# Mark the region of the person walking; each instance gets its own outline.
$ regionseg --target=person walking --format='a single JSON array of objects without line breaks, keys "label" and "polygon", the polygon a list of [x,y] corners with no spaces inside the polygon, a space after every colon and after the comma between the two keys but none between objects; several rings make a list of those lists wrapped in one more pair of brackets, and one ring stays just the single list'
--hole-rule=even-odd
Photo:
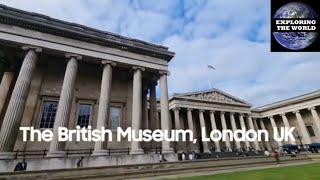
[{"label": "person walking", "polygon": [[18,162],[14,169],[14,171],[26,171],[27,167],[27,163],[24,158],[21,162]]},{"label": "person walking", "polygon": [[278,165],[279,163],[280,165],[280,156],[279,158],[280,155],[278,151],[275,151],[273,155],[273,156],[275,159]]}]

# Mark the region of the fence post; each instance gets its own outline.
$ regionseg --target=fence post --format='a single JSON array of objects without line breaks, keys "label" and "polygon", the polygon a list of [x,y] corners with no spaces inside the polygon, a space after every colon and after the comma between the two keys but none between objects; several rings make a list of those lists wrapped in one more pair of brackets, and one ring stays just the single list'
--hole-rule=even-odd
[{"label": "fence post", "polygon": [[44,159],[46,155],[46,149],[44,149],[43,156]]},{"label": "fence post", "polygon": [[67,149],[66,157],[67,156],[68,158],[69,153],[69,149]]},{"label": "fence post", "polygon": [[90,147],[89,151],[89,155],[90,157],[92,153],[92,149]]},{"label": "fence post", "polygon": [[128,148],[128,156],[130,153],[130,148]]},{"label": "fence post", "polygon": [[109,148],[108,150],[108,154],[110,157],[111,153],[111,148]]},{"label": "fence post", "polygon": [[15,159],[17,159],[19,150],[17,149],[15,156]]}]

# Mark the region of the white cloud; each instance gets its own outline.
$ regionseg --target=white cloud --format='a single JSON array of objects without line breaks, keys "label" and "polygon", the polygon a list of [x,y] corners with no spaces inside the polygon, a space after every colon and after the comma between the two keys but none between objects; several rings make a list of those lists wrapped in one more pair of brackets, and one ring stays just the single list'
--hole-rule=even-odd
[{"label": "white cloud", "polygon": [[[208,81],[215,87],[246,100],[257,106],[315,90],[320,88],[320,81],[318,67],[320,67],[319,55],[315,53],[270,53],[270,19],[270,1],[245,0],[241,1],[223,0],[188,0],[178,1],[166,0],[162,1],[150,0],[146,1],[134,0],[101,0],[97,1],[79,0],[30,0],[26,1],[20,0],[0,0],[0,3],[29,11],[37,12],[61,19],[74,22],[140,39],[159,43],[161,41],[176,53],[176,57],[170,62],[169,93],[201,90],[209,88]],[[209,72],[206,67],[207,64],[212,64],[218,70]]]}]

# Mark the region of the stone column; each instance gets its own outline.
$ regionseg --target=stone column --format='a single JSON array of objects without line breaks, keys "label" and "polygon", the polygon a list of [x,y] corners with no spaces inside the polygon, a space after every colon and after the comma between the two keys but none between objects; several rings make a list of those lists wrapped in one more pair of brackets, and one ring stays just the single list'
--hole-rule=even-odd
[{"label": "stone column", "polygon": [[[220,117],[223,131],[224,130],[227,130],[227,126],[225,118],[225,112],[221,111],[220,113]],[[226,140],[225,145],[226,143],[226,147],[228,150],[232,150],[230,142],[230,138],[228,134],[226,134]]]},{"label": "stone column", "polygon": [[[245,116],[243,114],[239,114],[240,124],[241,125],[241,129],[245,129],[243,130],[247,131],[243,116]],[[246,148],[250,147],[250,143],[247,139],[245,140]]]},{"label": "stone column", "polygon": [[[260,122],[261,128],[262,130],[266,130],[266,128],[262,118],[261,117]],[[265,144],[268,150],[272,150],[271,149],[270,143],[268,138],[268,141],[265,141]]]},{"label": "stone column", "polygon": [[[169,98],[168,93],[167,78],[168,72],[160,72],[160,86],[161,92],[160,97],[161,115],[161,128],[163,131],[166,130],[170,132],[170,124],[169,125],[171,118],[170,120],[169,107]],[[171,148],[170,147],[170,142],[163,140],[162,143],[162,153],[173,153],[173,149]],[[172,133],[168,133],[170,134]]]},{"label": "stone column", "polygon": [[[288,120],[285,114],[285,113],[281,114],[280,114],[284,123],[284,126],[290,128],[290,125]],[[292,139],[289,139],[289,143],[292,144],[294,144],[295,146],[296,142],[291,140]]]},{"label": "stone column", "polygon": [[305,125],[301,115],[299,111],[295,111],[292,113],[295,113],[300,129],[300,130],[302,134],[302,140],[304,144],[311,144],[311,140],[308,133]]},{"label": "stone column", "polygon": [[[277,126],[273,117],[274,116],[267,117],[271,120],[270,121],[273,128],[274,135],[275,136],[280,137],[279,132],[278,131],[276,132],[275,133],[274,129],[277,129]],[[282,142],[278,141],[277,140],[278,148],[281,148],[282,144]]]},{"label": "stone column", "polygon": [[[230,118],[233,132],[235,132],[237,129],[235,119],[234,114],[232,111],[230,114]],[[239,150],[241,148],[240,143],[240,141],[235,141],[236,149]]]},{"label": "stone column", "polygon": [[13,152],[16,139],[18,134],[19,128],[22,118],[23,113],[26,105],[27,97],[28,96],[32,79],[37,63],[38,55],[42,50],[41,48],[32,47],[28,46],[24,46],[23,49],[28,51],[24,59],[17,79],[9,102],[3,121],[1,128],[0,135],[0,159],[9,159],[13,158]]},{"label": "stone column", "polygon": [[[180,118],[179,112],[180,108],[179,107],[175,107],[173,110],[174,112],[174,116],[175,128],[176,130],[180,130],[181,129]],[[182,150],[181,144],[180,141],[175,143],[176,145],[176,150],[179,152],[183,151]],[[182,136],[179,136],[179,140],[181,137]]]},{"label": "stone column", "polygon": [[145,85],[142,92],[142,129],[147,129],[151,127],[149,127],[148,118],[148,99],[147,97],[148,93],[148,89],[146,85]]},{"label": "stone column", "polygon": [[319,137],[320,135],[320,119],[316,110],[315,107],[311,107],[307,109],[310,110],[313,117],[313,119],[315,123],[317,129],[317,133],[316,133]]},{"label": "stone column", "polygon": [[158,115],[157,106],[156,92],[156,88],[157,82],[155,81],[150,84],[150,123],[151,121],[150,126],[151,130],[159,129],[160,128],[159,125],[160,124]]},{"label": "stone column", "polygon": [[[133,67],[134,71],[133,80],[133,91],[132,110],[132,130],[136,131],[136,137],[138,137],[138,131],[141,127],[142,115],[142,71],[146,70],[145,69],[141,67]],[[143,154],[143,150],[139,146],[139,142],[135,141],[131,141],[131,149],[130,154]]]},{"label": "stone column", "polygon": [[[102,60],[103,68],[103,70],[100,91],[99,105],[98,112],[98,116],[96,129],[100,129],[99,130],[103,127],[105,128],[109,127],[109,122],[110,104],[111,94],[112,74],[112,66],[116,65],[114,62]],[[107,154],[107,150],[105,149],[107,146],[107,141],[96,141],[94,147],[93,155],[105,155]]]},{"label": "stone column", "polygon": [[49,153],[48,151],[47,157],[64,157],[66,152],[64,151],[65,149],[65,142],[62,142],[58,141],[58,131],[59,127],[68,127],[68,124],[70,116],[70,112],[72,104],[74,93],[75,84],[77,75],[78,63],[77,61],[82,59],[82,57],[78,55],[70,54],[66,54],[68,61],[66,69],[62,87],[56,115],[54,125],[53,134],[54,132],[54,137],[50,144]]},{"label": "stone column", "polygon": [[[249,124],[249,128],[255,130],[253,122],[251,115],[248,115],[247,119],[248,119]],[[259,143],[257,139],[254,141],[254,147],[256,150],[260,150]]]},{"label": "stone column", "polygon": [[[204,117],[204,110],[199,110],[199,117],[201,130],[201,134],[205,133],[203,132],[203,128],[206,128]],[[202,141],[203,147],[203,152],[206,153],[210,153],[209,146],[208,147],[208,142],[204,141]],[[207,132],[205,132],[206,134],[207,136]]]},{"label": "stone column", "polygon": [[[0,115],[2,111],[10,89],[12,82],[12,81],[14,78],[14,73],[10,72],[5,72],[3,75],[0,86]],[[1,127],[1,122],[0,125]]]},{"label": "stone column", "polygon": [[[193,109],[188,108],[187,111],[188,128],[190,130],[193,132],[193,138],[195,138],[195,128],[194,126],[192,113]],[[196,144],[195,144],[192,142],[188,142],[189,147],[192,148],[189,150],[194,151],[192,150],[197,151],[198,151]]]},{"label": "stone column", "polygon": [[[217,130],[217,126],[216,125],[214,113],[215,113],[214,111],[210,111],[210,118],[211,122],[212,130]],[[221,152],[221,150],[219,141],[214,141],[215,146],[216,150],[216,152]],[[215,135],[215,138],[217,138],[217,135]]]}]

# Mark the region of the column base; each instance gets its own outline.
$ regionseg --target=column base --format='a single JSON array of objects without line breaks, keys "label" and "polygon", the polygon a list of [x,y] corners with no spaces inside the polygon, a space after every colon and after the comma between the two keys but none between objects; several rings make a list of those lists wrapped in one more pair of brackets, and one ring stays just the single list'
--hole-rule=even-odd
[{"label": "column base", "polygon": [[174,152],[172,148],[167,148],[162,150],[162,154],[165,154],[174,153]]},{"label": "column base", "polygon": [[54,152],[47,152],[49,153],[45,156],[48,158],[59,158],[66,157],[66,152],[64,151],[56,151]]},{"label": "column base", "polygon": [[0,152],[0,160],[4,160],[15,159],[15,153],[13,152]]},{"label": "column base", "polygon": [[101,149],[103,150],[99,150],[93,151],[92,156],[105,156],[109,155],[109,151],[107,150]]},{"label": "column base", "polygon": [[135,155],[144,154],[144,151],[141,149],[133,149],[131,150],[130,151],[130,155]]}]

